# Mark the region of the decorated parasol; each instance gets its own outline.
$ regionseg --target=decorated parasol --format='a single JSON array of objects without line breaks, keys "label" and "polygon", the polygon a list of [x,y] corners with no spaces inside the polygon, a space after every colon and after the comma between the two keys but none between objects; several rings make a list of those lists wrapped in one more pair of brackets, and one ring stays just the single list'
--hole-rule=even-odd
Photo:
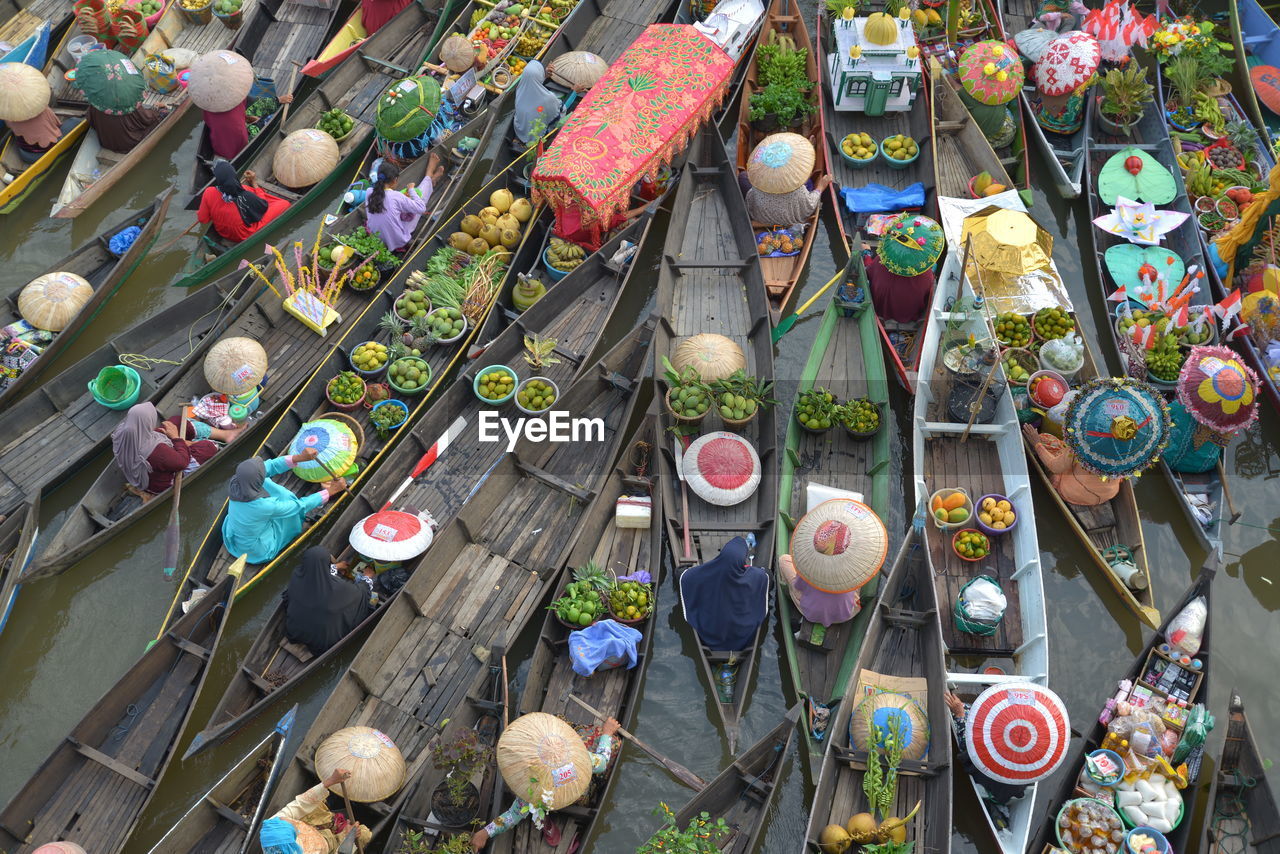
[{"label": "decorated parasol", "polygon": [[13,122],[26,121],[40,115],[49,104],[51,99],[51,88],[46,77],[37,69],[22,62],[7,62],[0,64],[0,121]]},{"label": "decorated parasol", "polygon": [[268,363],[266,352],[256,340],[244,337],[229,337],[216,342],[205,357],[204,366],[205,379],[214,391],[232,395],[241,395],[253,390],[261,383],[266,374]]},{"label": "decorated parasol", "polygon": [[1155,16],[1144,16],[1131,7],[1128,0],[1109,0],[1101,9],[1088,9],[1082,23],[1082,30],[1096,37],[1099,43],[1101,58],[1110,62],[1129,61],[1134,45],[1146,46],[1148,38],[1155,33],[1159,23]]},{"label": "decorated parasol", "polygon": [[431,76],[425,75],[399,81],[384,92],[377,105],[375,125],[379,136],[391,142],[404,142],[419,137],[430,128],[441,105],[441,91],[438,82]]},{"label": "decorated parasol", "polygon": [[1126,477],[1138,474],[1156,462],[1166,446],[1171,425],[1168,407],[1159,392],[1145,381],[1127,377],[1095,377],[1084,384],[1067,407],[1064,424],[1064,438],[1084,468],[1104,477]]},{"label": "decorated parasol", "polygon": [[322,418],[303,424],[291,443],[289,454],[296,455],[307,449],[314,449],[318,455],[317,459],[298,463],[293,472],[302,480],[313,483],[330,480],[334,474],[341,475],[349,470],[357,459],[359,441],[355,433],[349,425],[341,421],[329,418]]},{"label": "decorated parasol", "polygon": [[919,275],[932,268],[940,256],[945,245],[945,236],[939,223],[922,215],[904,213],[892,218],[881,237],[877,249],[877,254],[884,267],[893,274],[906,277]]},{"label": "decorated parasol", "polygon": [[958,76],[965,91],[978,102],[991,106],[1003,105],[1014,99],[1020,93],[1025,76],[1021,59],[1013,45],[997,40],[985,40],[969,46],[960,57]]},{"label": "decorated parasol", "polygon": [[134,112],[142,101],[146,86],[144,77],[130,59],[117,51],[109,50],[98,50],[83,54],[75,69],[75,84],[84,94],[89,104],[102,112],[114,115],[124,115]]},{"label": "decorated parasol", "polygon": [[966,752],[981,772],[992,779],[1014,785],[1026,785],[1045,778],[1062,763],[1070,743],[1070,725],[1066,708],[1058,696],[1047,688],[1030,683],[1006,683],[987,688],[972,704],[965,722]]},{"label": "decorated parasol", "polygon": [[1049,96],[1064,96],[1069,95],[1092,79],[1100,63],[1101,54],[1097,39],[1093,36],[1077,30],[1065,34],[1050,43],[1041,57],[1034,64],[1033,75],[1038,91]]},{"label": "decorated parasol", "polygon": [[60,271],[43,275],[24,286],[18,297],[18,311],[22,318],[36,328],[59,333],[87,305],[94,292],[92,285],[82,277],[74,273]]},{"label": "decorated parasol", "polygon": [[389,737],[379,730],[364,726],[356,726],[337,731],[324,740],[316,749],[314,757],[315,770],[318,777],[325,779],[337,768],[350,771],[352,776],[345,783],[345,791],[350,800],[363,803],[377,802],[391,796],[401,789],[406,779],[406,763],[400,751]]},{"label": "decorated parasol", "polygon": [[1222,346],[1202,345],[1193,348],[1187,356],[1177,383],[1177,397],[1195,420],[1218,433],[1230,436],[1248,427],[1258,415],[1258,377],[1240,358],[1234,351]]},{"label": "decorated parasol", "polygon": [[1178,211],[1157,209],[1151,202],[1137,202],[1123,196],[1119,196],[1112,211],[1094,219],[1093,223],[1102,230],[1135,244],[1146,246],[1156,246],[1161,243],[1165,235],[1173,231],[1189,218],[1189,213]]},{"label": "decorated parasol", "polygon": [[720,506],[731,506],[741,503],[755,493],[761,478],[761,463],[755,448],[740,435],[726,431],[717,431],[702,436],[692,442],[684,453],[682,469],[684,477],[695,494],[709,503]]},{"label": "decorated parasol", "polygon": [[574,88],[590,88],[601,78],[608,69],[609,65],[602,57],[588,51],[571,51],[555,59],[547,75],[552,79]]},{"label": "decorated parasol", "polygon": [[1140,246],[1132,244],[1118,244],[1107,248],[1104,254],[1104,262],[1108,273],[1115,284],[1135,296],[1142,285],[1144,267],[1148,266],[1167,282],[1175,285],[1183,280],[1187,269],[1184,262],[1175,252],[1159,246]]},{"label": "decorated parasol", "polygon": [[349,535],[349,544],[362,556],[378,562],[398,562],[411,559],[425,552],[433,540],[433,520],[427,514],[416,514],[395,510],[381,510],[361,519],[352,529]]},{"label": "decorated parasol", "polygon": [[233,109],[247,98],[255,80],[253,66],[246,58],[230,50],[217,50],[202,55],[191,65],[187,83],[187,90],[194,105],[209,112],[223,112]]},{"label": "decorated parasol", "polygon": [[896,734],[902,745],[901,758],[916,761],[923,759],[929,749],[930,729],[926,714],[914,699],[904,694],[890,691],[879,691],[862,699],[850,714],[848,727],[850,742],[855,750],[866,751],[874,744],[883,748],[890,736]]},{"label": "decorated parasol", "polygon": [[1122,198],[1151,203],[1157,205],[1171,203],[1177,196],[1177,184],[1171,172],[1146,152],[1136,147],[1127,147],[1110,157],[1103,166],[1098,175],[1098,195],[1105,204],[1114,205]]},{"label": "decorated parasol", "polygon": [[1015,34],[1013,40],[1020,54],[1033,63],[1039,62],[1051,43],[1061,37],[1057,31],[1046,28],[1038,23],[1033,27]]},{"label": "decorated parasol", "polygon": [[519,717],[505,729],[499,739],[496,752],[498,766],[504,780],[512,792],[532,803],[550,810],[563,809],[576,801],[586,792],[592,777],[591,757],[578,733],[562,719],[544,712],[533,712]]},{"label": "decorated parasol", "polygon": [[748,160],[747,171],[752,187],[768,194],[786,194],[803,186],[811,173],[815,162],[815,152],[812,144],[806,137],[790,132],[770,135],[761,141],[752,151]]},{"label": "decorated parasol", "polygon": [[859,589],[877,575],[887,554],[888,536],[883,522],[872,509],[862,502],[850,499],[832,499],[823,502],[802,517],[792,536],[792,556],[798,574],[812,586],[825,592],[840,594]]},{"label": "decorated parasol", "polygon": [[962,237],[971,241],[971,250],[975,263],[985,270],[1016,275],[1049,266],[1052,253],[1052,237],[1024,212],[999,209],[993,211],[966,218],[963,225]]}]

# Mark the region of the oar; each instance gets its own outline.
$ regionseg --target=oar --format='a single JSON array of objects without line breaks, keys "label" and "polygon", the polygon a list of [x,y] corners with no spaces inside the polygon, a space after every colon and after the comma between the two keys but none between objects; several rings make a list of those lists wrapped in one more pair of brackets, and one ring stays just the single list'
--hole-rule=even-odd
[{"label": "oar", "polygon": [[[165,547],[163,571],[165,579],[171,579],[175,573],[180,550],[180,524],[179,511],[181,491],[185,470],[177,473],[175,479],[173,501],[165,535]],[[185,430],[187,423],[187,407],[183,405],[178,438],[185,441]]]},{"label": "oar", "polygon": [[673,435],[674,463],[678,478],[680,482],[682,507],[683,529],[683,538],[684,560],[690,560],[692,556],[688,496],[688,487],[685,475],[683,471],[683,447],[680,435]]},{"label": "oar", "polygon": [[355,815],[346,791],[344,780],[339,784],[344,803],[347,816],[351,823],[351,827],[350,832],[344,841],[344,850],[350,850],[345,847],[347,842],[354,840],[356,849],[362,854],[364,851],[363,847],[359,840],[358,830],[355,826]]},{"label": "oar", "polygon": [[[646,744],[631,733],[619,726],[617,732],[657,761],[682,783],[698,791],[706,787],[706,781],[685,767],[665,756]],[[571,693],[567,696],[590,714],[603,721],[607,717],[575,695]]]},{"label": "oar", "polygon": [[[291,97],[294,90],[299,63],[295,60],[292,64],[288,86],[288,93]],[[281,113],[281,118],[280,125],[283,127],[287,119],[291,102],[284,104]]]},{"label": "oar", "polygon": [[202,224],[197,220],[183,232],[178,235],[172,240],[158,248],[150,251],[155,254],[162,254],[179,242],[182,238],[193,234]]},{"label": "oar", "polygon": [[380,509],[385,510],[389,509],[403,492],[445,452],[453,441],[457,439],[465,428],[467,423],[466,416],[459,416],[449,427],[423,455],[419,460],[409,475],[393,493]]},{"label": "oar", "polygon": [[845,276],[845,270],[841,270],[815,294],[791,314],[781,320],[776,327],[772,330],[771,337],[773,343],[777,343],[798,321],[801,314],[809,308],[838,281]]},{"label": "oar", "polygon": [[1228,520],[1228,524],[1233,524],[1241,517],[1241,512],[1237,509],[1232,496],[1229,484],[1227,473],[1221,459],[1217,463],[1217,469],[1227,503],[1229,511],[1231,515]]}]

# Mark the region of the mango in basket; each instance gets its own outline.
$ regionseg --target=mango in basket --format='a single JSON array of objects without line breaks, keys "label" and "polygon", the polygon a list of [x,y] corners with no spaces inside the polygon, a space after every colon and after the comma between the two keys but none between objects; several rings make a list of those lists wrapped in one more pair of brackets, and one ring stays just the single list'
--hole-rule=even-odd
[{"label": "mango in basket", "polygon": [[846,156],[856,159],[868,159],[874,156],[876,152],[876,145],[870,134],[854,132],[847,135],[843,140],[841,144],[842,149]]},{"label": "mango in basket", "polygon": [[1016,519],[1016,514],[1013,510],[1009,501],[987,497],[982,503],[979,514],[979,519],[987,526],[997,530],[1003,530],[1012,525]]},{"label": "mango in basket", "polygon": [[890,158],[900,160],[910,160],[918,154],[918,143],[912,138],[901,133],[887,138],[880,144]]}]

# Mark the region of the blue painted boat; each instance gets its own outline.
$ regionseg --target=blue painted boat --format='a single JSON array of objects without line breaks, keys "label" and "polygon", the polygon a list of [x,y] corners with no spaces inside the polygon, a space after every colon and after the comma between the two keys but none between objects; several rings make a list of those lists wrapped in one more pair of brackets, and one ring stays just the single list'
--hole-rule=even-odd
[{"label": "blue painted boat", "polygon": [[1231,0],[1230,5],[1232,35],[1237,59],[1243,57],[1246,61],[1245,65],[1237,64],[1237,73],[1233,88],[1249,111],[1250,117],[1259,128],[1266,128],[1273,139],[1280,134],[1280,116],[1261,103],[1250,80],[1250,71],[1256,66],[1280,66],[1280,28],[1270,12],[1257,0]]},{"label": "blue painted boat", "polygon": [[[46,62],[52,31],[52,24],[47,21],[39,25],[34,33],[9,51],[0,58],[0,63],[21,62],[41,70]],[[0,143],[7,137],[8,131],[4,122],[0,120]]]}]

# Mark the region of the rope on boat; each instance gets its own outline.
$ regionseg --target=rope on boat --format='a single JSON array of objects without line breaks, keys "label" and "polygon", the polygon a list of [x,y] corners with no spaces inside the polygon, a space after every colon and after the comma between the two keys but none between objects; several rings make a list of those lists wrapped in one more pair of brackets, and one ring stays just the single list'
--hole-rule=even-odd
[{"label": "rope on boat", "polygon": [[1252,827],[1246,815],[1243,793],[1257,784],[1257,779],[1242,774],[1238,768],[1233,770],[1234,783],[1230,797],[1225,797],[1221,787],[1214,808],[1211,827],[1211,838],[1218,854],[1244,854],[1249,848],[1249,835]]},{"label": "rope on boat", "polygon": [[[206,313],[194,319],[188,329],[188,353],[177,360],[167,359],[134,353],[121,353],[118,358],[119,363],[140,371],[150,371],[161,365],[181,365],[194,351],[197,345],[194,338],[194,331],[199,321],[211,315],[224,315],[231,309],[233,301],[233,291],[228,291],[223,297],[221,301]],[[215,322],[209,329],[216,329],[219,324]]]}]

